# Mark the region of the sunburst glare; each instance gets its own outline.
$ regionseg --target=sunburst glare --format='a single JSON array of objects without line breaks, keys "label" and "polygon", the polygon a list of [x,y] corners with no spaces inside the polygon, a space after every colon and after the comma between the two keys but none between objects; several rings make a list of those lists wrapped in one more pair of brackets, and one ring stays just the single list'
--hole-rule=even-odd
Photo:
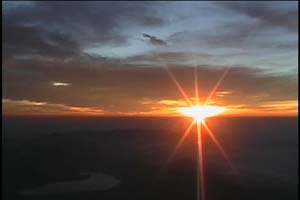
[{"label": "sunburst glare", "polygon": [[198,152],[197,171],[197,200],[205,200],[205,187],[204,176],[205,178],[204,169],[204,165],[203,138],[203,134],[200,128],[203,126],[207,133],[220,151],[235,174],[237,174],[237,170],[232,163],[229,158],[227,154],[215,136],[209,128],[205,121],[205,119],[209,117],[216,116],[224,112],[226,109],[223,107],[211,105],[206,105],[209,100],[213,97],[221,83],[223,81],[229,70],[230,69],[226,69],[220,78],[215,85],[202,106],[199,101],[198,77],[197,74],[197,67],[195,67],[194,75],[195,89],[195,95],[196,103],[193,105],[183,89],[175,77],[170,71],[167,67],[164,67],[180,92],[183,96],[185,100],[189,105],[189,107],[178,107],[177,111],[183,115],[193,118],[193,119],[173,151],[167,160],[166,165],[171,161],[189,133],[191,132],[192,128],[196,123],[197,127],[197,148]]}]

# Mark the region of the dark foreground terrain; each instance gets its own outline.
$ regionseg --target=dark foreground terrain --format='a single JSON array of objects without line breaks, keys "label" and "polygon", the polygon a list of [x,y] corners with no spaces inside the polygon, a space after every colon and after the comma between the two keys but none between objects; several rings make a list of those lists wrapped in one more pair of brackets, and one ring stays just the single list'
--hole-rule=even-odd
[{"label": "dark foreground terrain", "polygon": [[[196,157],[195,134],[193,130],[174,158],[167,166],[166,161],[176,145],[188,123],[188,119],[174,118],[15,118],[3,118],[2,153],[2,196],[4,200],[46,199],[60,200],[69,199],[73,200],[86,199],[108,200],[113,199],[147,199],[151,200],[160,199],[181,200],[196,199]],[[239,170],[239,175],[233,174],[226,162],[205,132],[205,174],[206,200],[236,199],[241,200],[279,200],[286,199],[291,200],[298,199],[298,127],[297,118],[222,118],[206,120],[209,126],[225,149],[232,161]]]}]

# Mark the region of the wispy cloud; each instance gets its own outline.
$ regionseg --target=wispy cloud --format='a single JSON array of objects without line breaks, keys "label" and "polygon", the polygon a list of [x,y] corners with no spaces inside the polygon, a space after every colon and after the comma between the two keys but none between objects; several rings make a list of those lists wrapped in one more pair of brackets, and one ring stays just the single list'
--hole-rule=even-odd
[{"label": "wispy cloud", "polygon": [[2,99],[2,104],[4,108],[4,114],[9,115],[102,115],[105,113],[102,109],[94,107],[79,107],[69,106],[62,104],[57,104],[45,102],[39,102],[27,100],[18,100],[6,99]]},{"label": "wispy cloud", "polygon": [[61,82],[53,82],[52,85],[55,86],[69,86],[72,84]]},{"label": "wispy cloud", "polygon": [[281,6],[281,9],[276,8],[273,3],[269,2],[260,2],[254,1],[256,2],[216,2],[217,5],[223,6],[223,7],[248,16],[252,18],[258,19],[262,26],[274,26],[286,28],[290,30],[297,31],[298,27],[298,19],[297,2],[277,2],[277,6]]},{"label": "wispy cloud", "polygon": [[148,38],[151,44],[152,43],[153,45],[164,46],[162,45],[167,45],[167,43],[161,39],[158,38],[154,36],[148,35],[150,34],[143,33],[143,37]]}]

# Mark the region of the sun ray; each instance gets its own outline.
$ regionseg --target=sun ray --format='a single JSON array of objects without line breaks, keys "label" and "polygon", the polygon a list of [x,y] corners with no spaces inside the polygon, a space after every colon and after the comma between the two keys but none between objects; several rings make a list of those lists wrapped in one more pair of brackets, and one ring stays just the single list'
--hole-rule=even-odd
[{"label": "sun ray", "polygon": [[198,153],[198,157],[197,162],[198,160],[197,167],[197,175],[198,173],[197,182],[197,199],[200,200],[205,200],[205,183],[204,178],[205,180],[204,173],[204,162],[203,155],[204,157],[203,148],[203,136],[201,133],[201,122],[199,123],[197,123],[197,141]]},{"label": "sun ray", "polygon": [[190,106],[193,105],[189,98],[182,87],[179,83],[175,76],[174,75],[167,66],[166,68],[165,66],[165,69],[172,80],[175,84],[178,89],[184,98],[185,100]]},{"label": "sun ray", "polygon": [[[184,141],[196,122],[197,128],[197,135],[196,133],[197,141],[197,148],[198,152],[197,159],[197,200],[205,200],[205,184],[204,161],[203,136],[201,132],[201,126],[203,125],[206,130],[208,134],[216,145],[226,160],[229,164],[234,173],[238,173],[236,169],[230,160],[228,156],[214,135],[208,127],[204,120],[207,116],[208,117],[215,115],[225,110],[223,108],[215,106],[205,106],[208,102],[213,96],[227,74],[229,70],[229,68],[226,69],[206,99],[203,105],[200,106],[199,98],[198,75],[198,69],[195,65],[194,74],[194,86],[196,103],[193,105],[190,99],[174,75],[168,67],[164,64],[164,68],[189,106],[189,108],[179,108],[177,109],[186,115],[195,118],[188,126],[180,140],[162,168],[162,169],[166,167],[173,158]],[[157,55],[157,58],[161,61],[160,55]]]},{"label": "sun ray", "polygon": [[212,90],[206,99],[204,103],[205,106],[208,102],[213,96],[220,85],[226,76],[229,70],[229,68],[226,68],[222,75],[221,76],[216,84],[213,88]]},{"label": "sun ray", "polygon": [[234,165],[231,161],[227,154],[217,139],[209,128],[204,120],[202,122],[203,126],[206,130],[208,134],[211,138],[223,156],[228,163],[230,167],[236,175],[237,173],[238,175],[238,171]]},{"label": "sun ray", "polygon": [[178,89],[185,100],[190,106],[193,105],[188,96],[185,92],[184,90],[174,75],[165,63],[164,65],[161,58],[158,54],[155,54],[155,55],[158,59],[163,65],[163,67],[166,71],[169,76],[176,86],[177,88]]},{"label": "sun ray", "polygon": [[182,145],[184,141],[193,127],[196,122],[196,120],[193,120],[188,127],[184,133],[180,140],[171,154],[167,160],[166,165],[168,165],[172,159],[173,159],[181,145]]},{"label": "sun ray", "polygon": [[200,104],[199,103],[199,97],[198,82],[198,77],[197,66],[195,66],[194,75],[194,79],[195,83],[193,84],[195,84],[194,88],[195,86],[195,91],[196,105]]}]

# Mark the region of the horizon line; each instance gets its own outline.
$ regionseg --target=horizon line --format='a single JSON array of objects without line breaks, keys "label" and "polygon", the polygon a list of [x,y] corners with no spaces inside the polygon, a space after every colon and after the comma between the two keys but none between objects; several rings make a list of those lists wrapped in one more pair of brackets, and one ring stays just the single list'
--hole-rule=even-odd
[{"label": "horizon line", "polygon": [[[120,115],[114,114],[109,114],[111,115],[103,114],[88,115],[72,114],[3,114],[2,112],[2,117],[84,117],[82,118],[89,117],[122,117],[131,118],[129,117],[136,118],[140,117],[143,118],[147,117],[149,118],[153,117],[154,118],[190,118],[190,117],[178,115],[155,115],[135,114],[118,114]],[[263,115],[264,114],[252,115],[243,115],[245,114],[237,115],[223,115],[208,117],[208,119],[213,118],[230,118],[249,117],[290,117],[288,118],[294,117],[298,117],[298,112],[295,116],[295,114],[277,115],[275,114],[271,115],[269,114]]]}]

